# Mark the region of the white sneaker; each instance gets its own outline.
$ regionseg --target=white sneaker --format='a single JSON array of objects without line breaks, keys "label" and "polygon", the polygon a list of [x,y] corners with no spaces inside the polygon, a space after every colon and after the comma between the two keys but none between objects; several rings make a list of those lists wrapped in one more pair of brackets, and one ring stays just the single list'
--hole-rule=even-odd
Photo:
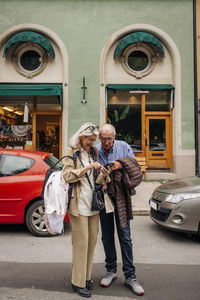
[{"label": "white sneaker", "polygon": [[109,287],[111,285],[112,281],[116,280],[117,278],[117,274],[113,272],[107,272],[104,277],[101,281],[101,286],[104,287]]},{"label": "white sneaker", "polygon": [[129,288],[132,289],[133,292],[137,295],[144,295],[144,289],[142,287],[134,277],[129,277],[131,278],[127,278],[125,281],[124,285]]}]

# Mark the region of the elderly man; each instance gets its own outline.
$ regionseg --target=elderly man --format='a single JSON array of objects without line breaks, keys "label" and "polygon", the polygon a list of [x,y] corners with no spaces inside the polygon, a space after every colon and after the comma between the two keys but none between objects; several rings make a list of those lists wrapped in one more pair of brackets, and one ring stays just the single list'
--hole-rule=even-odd
[{"label": "elderly man", "polygon": [[[112,189],[112,184],[116,183],[112,181],[122,180],[124,186],[124,177],[115,176],[116,172],[120,174],[124,168],[124,164],[126,163],[129,169],[133,166],[135,161],[133,152],[130,146],[123,141],[115,140],[115,134],[116,136],[115,128],[109,124],[104,124],[99,131],[99,138],[101,142],[98,146],[101,164],[105,165],[111,162],[115,164],[111,168],[111,182],[108,186],[108,192],[112,199],[115,206],[115,211],[112,213],[106,213],[105,209],[100,212],[100,218],[102,233],[102,238],[106,259],[105,258],[106,266],[106,272],[105,276],[101,281],[101,286],[106,287],[110,286],[113,280],[117,279],[117,256],[114,237],[114,224],[116,224],[117,232],[120,244],[125,280],[124,285],[132,290],[137,295],[144,295],[144,290],[136,279],[135,271],[135,267],[133,263],[133,256],[131,235],[130,226],[130,219],[132,219],[132,212],[131,205],[127,200],[127,191],[120,187],[120,181],[115,185],[120,188],[117,193],[115,188]],[[119,205],[124,206],[121,219]],[[120,204],[117,202],[120,194]],[[125,212],[125,218],[124,215],[124,210]],[[121,172],[119,172],[120,168]],[[131,202],[130,197],[129,200]]]}]

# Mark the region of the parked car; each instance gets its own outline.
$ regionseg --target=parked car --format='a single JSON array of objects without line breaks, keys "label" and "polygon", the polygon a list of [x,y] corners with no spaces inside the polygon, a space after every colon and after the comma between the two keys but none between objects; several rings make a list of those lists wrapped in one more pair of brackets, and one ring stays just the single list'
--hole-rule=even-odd
[{"label": "parked car", "polygon": [[[52,166],[59,160],[50,153],[43,152],[9,149],[0,149],[0,224],[14,224],[25,223],[27,226],[30,232],[36,236],[50,236],[45,225],[45,211],[43,199],[40,197],[46,172]],[[60,168],[63,164],[59,161],[55,168]],[[70,220],[67,213],[65,220],[66,221]]]},{"label": "parked car", "polygon": [[189,233],[200,234],[200,178],[196,176],[190,177],[178,179],[173,181],[170,181],[159,186],[155,189],[149,202],[150,204],[150,216],[153,221],[158,224],[168,229]]}]

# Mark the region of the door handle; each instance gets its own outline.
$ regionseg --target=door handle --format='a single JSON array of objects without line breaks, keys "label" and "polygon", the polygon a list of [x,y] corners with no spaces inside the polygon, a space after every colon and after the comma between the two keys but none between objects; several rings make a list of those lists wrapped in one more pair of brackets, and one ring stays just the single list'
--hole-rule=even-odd
[{"label": "door handle", "polygon": [[145,146],[147,146],[147,139],[145,137]]}]

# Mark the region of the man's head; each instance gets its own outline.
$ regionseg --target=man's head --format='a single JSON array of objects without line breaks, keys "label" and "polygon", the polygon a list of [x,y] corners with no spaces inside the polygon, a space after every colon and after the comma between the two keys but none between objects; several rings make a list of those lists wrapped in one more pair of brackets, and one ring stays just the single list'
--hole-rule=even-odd
[{"label": "man's head", "polygon": [[110,152],[110,150],[112,147],[113,146],[116,134],[116,132],[114,126],[110,124],[104,124],[104,125],[100,127],[99,132],[99,138],[101,142],[102,146],[106,152]]}]

